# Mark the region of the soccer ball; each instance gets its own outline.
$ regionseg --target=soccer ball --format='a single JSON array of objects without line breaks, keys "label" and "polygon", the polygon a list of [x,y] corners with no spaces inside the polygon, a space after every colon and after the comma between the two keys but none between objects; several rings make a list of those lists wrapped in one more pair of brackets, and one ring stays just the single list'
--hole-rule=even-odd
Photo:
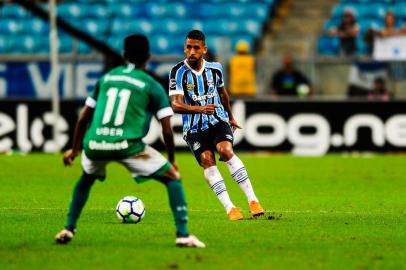
[{"label": "soccer ball", "polygon": [[137,223],[141,221],[145,214],[145,208],[143,202],[138,198],[134,196],[126,196],[118,202],[116,209],[116,212],[119,219],[124,223]]}]

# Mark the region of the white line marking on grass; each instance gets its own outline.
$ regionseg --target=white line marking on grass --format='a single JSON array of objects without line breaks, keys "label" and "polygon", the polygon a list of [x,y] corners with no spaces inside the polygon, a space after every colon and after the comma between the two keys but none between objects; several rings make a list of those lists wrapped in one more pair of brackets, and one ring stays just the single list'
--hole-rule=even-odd
[{"label": "white line marking on grass", "polygon": [[[373,211],[375,212],[367,211],[363,212],[347,211],[320,210],[292,210],[286,209],[280,210],[276,209],[271,211],[265,211],[268,213],[286,213],[309,214],[313,213],[326,214],[383,214],[391,214],[398,213],[395,211],[391,212],[385,211]],[[59,211],[67,211],[67,208],[56,208],[48,207],[40,208],[42,207],[36,208],[24,208],[4,207],[0,207],[0,212],[1,210],[10,211],[23,211],[36,210]],[[211,213],[216,212],[214,213],[224,212],[223,210],[215,209],[188,209],[189,212],[204,212]],[[115,208],[85,208],[84,211],[115,211]],[[170,212],[170,210],[157,209],[153,209],[154,212]],[[402,214],[406,214],[404,211]],[[245,210],[248,211],[248,209]]]}]

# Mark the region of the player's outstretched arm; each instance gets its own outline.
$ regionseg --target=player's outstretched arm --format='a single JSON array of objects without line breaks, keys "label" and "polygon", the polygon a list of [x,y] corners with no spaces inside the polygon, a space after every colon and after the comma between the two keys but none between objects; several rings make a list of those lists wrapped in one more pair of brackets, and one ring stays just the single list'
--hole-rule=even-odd
[{"label": "player's outstretched arm", "polygon": [[234,118],[231,108],[229,95],[227,90],[226,90],[224,86],[222,88],[221,86],[219,93],[221,102],[223,105],[229,116],[229,121],[231,126],[232,126],[234,132],[237,128],[240,129],[241,129],[241,127]]},{"label": "player's outstretched arm", "polygon": [[171,127],[170,116],[168,116],[161,119],[160,118],[160,122],[162,127],[162,132],[165,145],[168,155],[168,159],[170,163],[174,166],[176,170],[178,169],[175,160],[175,149],[173,132]]},{"label": "player's outstretched arm", "polygon": [[213,114],[218,106],[218,105],[213,104],[209,104],[205,106],[197,106],[189,105],[183,102],[183,95],[172,95],[171,98],[172,108],[174,112],[178,113],[199,114],[203,113],[208,114]]},{"label": "player's outstretched arm", "polygon": [[75,128],[72,148],[68,150],[64,153],[63,161],[65,166],[71,166],[76,156],[78,155],[81,148],[83,137],[89,123],[93,115],[94,109],[88,106],[84,106],[84,107],[80,115]]}]

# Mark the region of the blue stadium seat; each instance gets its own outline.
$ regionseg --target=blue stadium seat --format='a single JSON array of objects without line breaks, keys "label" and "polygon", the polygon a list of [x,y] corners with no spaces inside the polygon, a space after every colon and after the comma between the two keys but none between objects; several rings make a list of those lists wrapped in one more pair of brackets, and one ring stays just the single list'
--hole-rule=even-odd
[{"label": "blue stadium seat", "polygon": [[345,4],[359,4],[361,0],[341,0],[340,3]]},{"label": "blue stadium seat", "polygon": [[250,19],[265,20],[268,15],[269,8],[267,4],[257,3],[253,3],[236,5],[235,3],[225,3],[221,5],[218,9],[222,11],[224,17],[229,17],[241,19],[242,18],[246,19]]},{"label": "blue stadium seat", "polygon": [[257,3],[254,3],[246,5],[246,11],[245,13],[248,18],[256,19],[258,20],[265,21],[269,14],[269,6],[266,4]]},{"label": "blue stadium seat", "polygon": [[170,16],[170,12],[171,12],[165,4],[153,2],[149,2],[147,3],[142,5],[141,11],[142,10],[144,10],[146,17],[154,19],[164,18],[162,17]]},{"label": "blue stadium seat", "polygon": [[237,21],[222,19],[218,20],[214,20],[206,23],[204,27],[208,27],[204,30],[209,34],[220,35],[232,35],[238,32],[240,30],[237,28],[241,27]]},{"label": "blue stadium seat", "polygon": [[22,20],[20,21],[21,25],[21,32],[24,34],[30,34],[47,35],[49,32],[49,25],[47,22],[41,21],[43,20],[36,18],[32,18],[34,19],[30,19]]},{"label": "blue stadium seat", "polygon": [[22,26],[21,28],[21,23],[19,20],[15,19],[0,19],[0,33],[2,33],[10,35],[15,35],[21,32]]},{"label": "blue stadium seat", "polygon": [[90,7],[88,8],[92,10],[87,16],[89,18],[96,18],[100,20],[102,20],[106,19],[111,16],[109,12],[110,10],[104,5],[98,4],[100,5],[93,5]]},{"label": "blue stadium seat", "polygon": [[73,49],[73,40],[70,36],[64,35],[60,35],[59,38],[59,52],[62,53],[71,53]]},{"label": "blue stadium seat", "polygon": [[184,29],[185,30],[183,35],[185,36],[191,29],[195,29],[203,31],[205,31],[205,24],[203,21],[199,20],[183,20],[182,26]]},{"label": "blue stadium seat", "polygon": [[168,35],[155,35],[150,37],[151,52],[154,54],[169,54],[174,53],[171,51],[172,47],[172,42],[178,42],[173,40],[173,37],[169,37]]},{"label": "blue stadium seat", "polygon": [[392,4],[393,1],[397,1],[395,0],[358,0],[358,2],[365,5],[366,4],[372,4],[376,3],[383,4]]},{"label": "blue stadium seat", "polygon": [[184,42],[186,34],[185,32],[185,34],[177,35],[178,36],[173,36],[170,38],[171,42],[171,50],[170,54],[175,54],[183,56],[184,54]]},{"label": "blue stadium seat", "polygon": [[79,42],[78,46],[78,50],[79,54],[88,54],[92,52],[92,50],[86,43],[80,42]]},{"label": "blue stadium seat", "polygon": [[188,12],[187,7],[184,3],[176,2],[178,3],[170,3],[166,4],[166,9],[167,7],[168,11],[166,14],[166,16],[173,18],[173,17],[180,18],[184,18],[188,16]]},{"label": "blue stadium seat", "polygon": [[160,25],[160,27],[156,29],[156,32],[160,34],[164,34],[175,35],[182,34],[184,30],[184,26],[183,19],[181,24],[179,21],[180,20],[170,19],[163,19],[165,20],[157,21],[156,20],[156,24],[159,25]]},{"label": "blue stadium seat", "polygon": [[[50,51],[50,47],[49,38],[46,36],[36,37],[36,45],[34,49],[33,53],[42,54],[48,54]],[[58,49],[59,51],[59,48]]]},{"label": "blue stadium seat", "polygon": [[58,15],[68,20],[73,18],[77,18],[81,16],[83,11],[82,11],[80,6],[76,4],[70,4],[62,3],[64,4],[59,4],[57,9]]},{"label": "blue stadium seat", "polygon": [[219,33],[223,33],[223,29],[220,28],[217,20],[208,20],[203,23],[203,30],[206,34],[206,35],[210,36],[211,35],[215,35]]},{"label": "blue stadium seat", "polygon": [[131,22],[131,19],[128,18],[116,17],[111,24],[110,28],[110,32],[113,34],[118,35],[127,35],[129,32],[129,22]]},{"label": "blue stadium seat", "polygon": [[222,11],[223,13],[223,11],[217,8],[215,4],[205,3],[201,3],[200,5],[199,3],[199,8],[196,8],[196,6],[191,6],[189,10],[191,11],[191,16],[196,16],[201,19],[207,20],[210,18],[217,18],[223,16]]},{"label": "blue stadium seat", "polygon": [[374,4],[363,5],[362,18],[365,19],[378,19],[383,20],[388,9],[388,6],[385,4],[376,3]]},{"label": "blue stadium seat", "polygon": [[224,16],[229,17],[227,16],[234,17],[240,17],[244,15],[245,14],[245,10],[246,8],[244,4],[238,5],[237,5],[234,3],[225,3],[221,5],[220,4],[220,8],[218,8],[224,12]]},{"label": "blue stadium seat", "polygon": [[139,19],[137,20],[133,20],[129,22],[128,23],[128,29],[129,33],[139,33],[147,35],[149,35],[155,31],[156,27],[162,27],[158,24],[156,24],[156,21],[153,21],[145,19]]},{"label": "blue stadium seat", "polygon": [[397,19],[406,20],[406,2],[402,3],[398,3],[393,6],[393,11],[395,14],[397,18]]},{"label": "blue stadium seat", "polygon": [[339,39],[335,37],[333,37],[323,36],[319,38],[317,46],[318,48],[318,52],[320,55],[327,56],[334,56],[338,55],[339,47]]},{"label": "blue stadium seat", "polygon": [[108,9],[110,13],[118,18],[134,18],[140,15],[139,7],[136,5],[132,5],[128,3],[114,3],[110,5],[109,5]]},{"label": "blue stadium seat", "polygon": [[12,53],[35,53],[40,45],[40,41],[37,37],[28,35],[26,36],[20,36],[17,38],[11,38],[9,41],[9,45],[11,49],[12,47]]},{"label": "blue stadium seat", "polygon": [[[141,33],[153,38],[153,41],[158,43],[152,45],[157,53],[183,53],[183,41],[187,32],[193,29],[199,29],[207,32],[209,38],[211,36],[209,43],[218,50],[223,45],[220,41],[224,42],[223,36],[234,37],[227,43],[232,43],[239,35],[249,39],[252,44],[254,38],[261,33],[263,23],[267,17],[274,0],[174,0],[156,0],[152,1],[144,0],[64,0],[58,6],[58,14],[68,22],[94,36],[107,39],[115,49],[121,50],[122,39],[128,34]],[[0,8],[0,36],[12,36],[18,34],[24,37],[24,41],[14,48],[17,52],[40,53],[49,51],[49,46],[40,44],[45,42],[39,38],[33,41],[33,36],[42,36],[44,40],[48,39],[49,25],[45,22],[35,18],[16,5],[8,4]],[[73,43],[72,38],[61,34],[61,52],[71,52]],[[92,51],[85,44],[78,43],[80,53],[88,53]],[[4,52],[8,47],[14,50],[13,46],[16,41],[11,42],[10,46],[4,42],[0,46]],[[41,6],[48,9],[47,4]]]},{"label": "blue stadium seat", "polygon": [[188,25],[186,20],[184,26],[189,26],[189,29],[186,29],[185,34],[186,36],[186,33],[190,31],[190,29],[194,29],[198,30],[203,31],[204,27],[204,22],[199,20],[193,20],[188,22],[190,23]]},{"label": "blue stadium seat", "polygon": [[8,36],[0,35],[0,54],[4,54],[9,53],[9,45],[8,47],[9,41],[8,43],[9,38]]},{"label": "blue stadium seat", "polygon": [[362,15],[362,11],[363,7],[359,5],[353,4],[347,4],[343,3],[345,4],[339,4],[334,7],[331,14],[333,19],[341,19],[346,9],[351,9],[354,13],[354,14],[357,19]]},{"label": "blue stadium seat", "polygon": [[0,8],[0,13],[2,18],[12,18],[17,19],[15,18],[21,19],[28,16],[28,14],[26,10],[18,5],[14,4],[5,4],[4,6]]},{"label": "blue stadium seat", "polygon": [[97,37],[104,36],[107,32],[109,22],[105,20],[88,19],[79,22],[82,30],[86,31],[88,33],[93,36]]},{"label": "blue stadium seat", "polygon": [[117,51],[117,52],[122,53],[123,49],[123,45],[124,37],[119,35],[111,35],[108,39],[108,45]]},{"label": "blue stadium seat", "polygon": [[77,2],[79,1],[71,2],[64,1],[58,5],[58,13],[63,17],[71,20],[75,18],[95,18],[104,19],[110,15],[110,10],[105,4],[105,2],[98,1],[98,2],[94,1],[90,1]]},{"label": "blue stadium seat", "polygon": [[262,23],[259,22],[255,20],[243,20],[238,22],[239,26],[238,27],[238,33],[243,34],[248,34],[254,36],[258,36],[262,31]]}]

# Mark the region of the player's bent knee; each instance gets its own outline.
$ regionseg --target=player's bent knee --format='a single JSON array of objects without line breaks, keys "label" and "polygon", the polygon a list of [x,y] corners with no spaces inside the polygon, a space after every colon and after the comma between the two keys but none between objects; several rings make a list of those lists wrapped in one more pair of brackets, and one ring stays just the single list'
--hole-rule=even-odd
[{"label": "player's bent knee", "polygon": [[218,150],[218,152],[220,156],[223,161],[227,161],[231,159],[234,155],[233,149],[230,147],[220,147]]},{"label": "player's bent knee", "polygon": [[202,154],[200,158],[199,163],[201,167],[206,168],[213,166],[215,166],[216,165],[213,155],[206,155]]}]

